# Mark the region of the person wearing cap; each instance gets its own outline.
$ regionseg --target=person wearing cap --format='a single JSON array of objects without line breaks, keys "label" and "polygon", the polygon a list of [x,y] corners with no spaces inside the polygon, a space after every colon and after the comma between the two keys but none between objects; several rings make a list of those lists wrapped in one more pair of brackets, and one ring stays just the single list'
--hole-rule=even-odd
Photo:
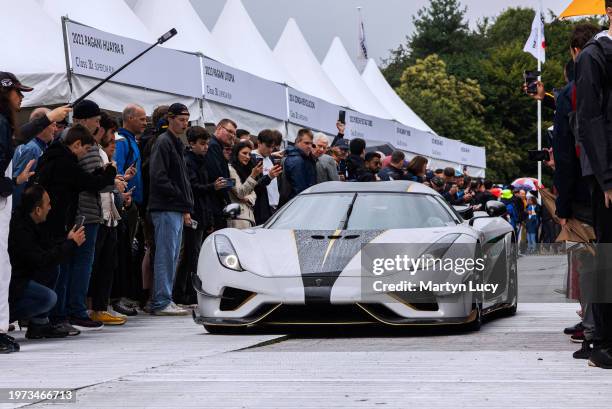
[{"label": "person wearing cap", "polygon": [[[39,117],[24,124],[19,127],[19,131],[15,135],[15,142],[18,144],[24,144],[37,135],[54,122],[63,121],[72,110],[69,105],[63,105],[47,112],[46,115]],[[25,86],[16,78],[14,74],[7,72],[0,72],[0,84],[6,84],[1,86],[7,89],[15,88],[19,97],[23,99],[23,92],[29,92],[33,90],[33,88]],[[21,99],[19,102],[19,107],[21,104]]]},{"label": "person wearing cap", "polygon": [[33,161],[29,162],[19,176],[13,179],[11,162],[14,154],[14,136],[16,129],[16,114],[20,109],[23,98],[23,92],[29,92],[33,89],[22,85],[13,74],[1,72],[0,77],[0,353],[7,353],[19,351],[19,344],[11,337],[6,334],[9,324],[9,312],[8,295],[11,276],[11,266],[8,251],[9,224],[11,219],[12,203],[12,196],[15,186],[25,184],[33,174],[30,170],[33,165]]},{"label": "person wearing cap", "polygon": [[340,181],[346,181],[347,174],[346,171],[346,160],[348,156],[349,148],[348,142],[345,139],[341,138],[332,144],[331,155],[336,162],[336,166]]},{"label": "person wearing cap", "polygon": [[186,106],[176,102],[170,106],[168,113],[168,130],[163,134],[159,136],[151,154],[149,210],[154,227],[155,241],[156,245],[155,249],[153,289],[151,308],[154,315],[187,315],[188,311],[177,306],[172,299],[172,294],[180,250],[183,227],[191,228],[192,224],[191,216],[194,206],[194,200],[184,155],[185,148],[179,137],[187,131],[189,120],[189,112]]}]

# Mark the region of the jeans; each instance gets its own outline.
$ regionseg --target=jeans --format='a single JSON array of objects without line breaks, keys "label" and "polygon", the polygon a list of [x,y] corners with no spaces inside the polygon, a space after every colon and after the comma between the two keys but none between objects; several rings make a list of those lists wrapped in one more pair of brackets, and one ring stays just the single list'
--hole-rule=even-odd
[{"label": "jeans", "polygon": [[56,303],[57,299],[56,293],[52,290],[34,281],[29,280],[26,285],[22,294],[17,300],[10,305],[10,317],[11,322],[17,320],[29,320],[32,324],[39,325],[43,325],[49,323],[48,316],[49,313]]},{"label": "jeans", "polygon": [[68,262],[60,265],[60,271],[56,285],[55,292],[57,293],[58,301],[52,313],[52,321],[59,322],[66,320],[68,316],[82,318],[88,318],[86,300],[94,258],[95,246],[99,224],[93,223],[84,225],[85,229],[86,241],[74,251],[74,253]]},{"label": "jeans", "polygon": [[527,235],[528,249],[531,251],[535,251],[536,247],[537,238],[537,234],[536,232],[530,233],[532,232],[528,232]]},{"label": "jeans", "polygon": [[172,302],[172,290],[179,256],[183,225],[183,217],[182,213],[176,212],[151,212],[151,216],[154,226],[155,241],[156,245],[155,252],[152,302],[151,306],[154,311],[163,309]]}]

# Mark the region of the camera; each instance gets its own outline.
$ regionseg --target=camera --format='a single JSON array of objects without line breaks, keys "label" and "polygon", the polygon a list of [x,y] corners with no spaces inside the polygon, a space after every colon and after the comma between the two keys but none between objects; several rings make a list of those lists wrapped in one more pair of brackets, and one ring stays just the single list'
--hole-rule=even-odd
[{"label": "camera", "polygon": [[527,86],[527,91],[526,89],[527,94],[533,95],[537,94],[537,86],[538,78],[540,77],[541,73],[540,71],[524,71],[524,81]]},{"label": "camera", "polygon": [[529,150],[528,153],[528,157],[530,161],[543,161],[547,162],[550,161],[550,154],[548,150]]}]

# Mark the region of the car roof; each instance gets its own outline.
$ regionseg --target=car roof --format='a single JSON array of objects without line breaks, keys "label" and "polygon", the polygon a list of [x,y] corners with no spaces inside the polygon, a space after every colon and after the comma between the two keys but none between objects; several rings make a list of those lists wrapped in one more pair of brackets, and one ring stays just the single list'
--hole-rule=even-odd
[{"label": "car roof", "polygon": [[327,193],[347,192],[398,193],[418,193],[437,194],[437,192],[421,183],[409,181],[390,181],[388,182],[326,182],[315,185],[305,190],[300,194]]}]

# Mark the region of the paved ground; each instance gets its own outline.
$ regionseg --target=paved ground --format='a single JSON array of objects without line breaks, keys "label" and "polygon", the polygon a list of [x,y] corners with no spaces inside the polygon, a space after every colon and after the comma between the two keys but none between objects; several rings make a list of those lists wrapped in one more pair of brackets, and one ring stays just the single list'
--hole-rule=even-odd
[{"label": "paved ground", "polygon": [[[443,331],[391,333],[383,331],[322,332],[315,330],[288,337],[262,334],[247,336],[211,336],[188,319],[141,317],[131,320],[124,328],[109,328],[100,333],[88,334],[67,341],[47,342],[23,342],[23,352],[2,357],[0,387],[77,387],[78,402],[64,407],[116,408],[120,407],[299,408],[448,408],[453,407],[490,408],[562,408],[569,407],[610,408],[612,404],[612,372],[587,367],[586,362],[573,360],[570,353],[577,348],[560,332],[563,327],[576,322],[575,306],[553,290],[563,287],[565,260],[561,257],[527,257],[519,260],[521,300],[535,299],[538,303],[522,302],[516,316],[487,323],[479,333],[462,333]],[[51,406],[43,401],[32,406]]]}]

